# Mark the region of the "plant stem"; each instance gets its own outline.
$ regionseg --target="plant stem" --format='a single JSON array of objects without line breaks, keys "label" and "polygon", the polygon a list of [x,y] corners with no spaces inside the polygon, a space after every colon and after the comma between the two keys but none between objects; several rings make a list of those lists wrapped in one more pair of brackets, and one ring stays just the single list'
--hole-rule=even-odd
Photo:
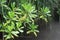
[{"label": "plant stem", "polygon": [[3,33],[3,40],[4,40],[4,31]]}]

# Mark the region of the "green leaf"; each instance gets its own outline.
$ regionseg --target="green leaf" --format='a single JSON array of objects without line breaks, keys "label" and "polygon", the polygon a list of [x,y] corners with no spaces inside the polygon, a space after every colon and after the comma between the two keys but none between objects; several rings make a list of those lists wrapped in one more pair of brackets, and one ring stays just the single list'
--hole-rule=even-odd
[{"label": "green leaf", "polygon": [[16,35],[20,33],[17,31],[13,31],[11,32],[14,36],[18,37],[18,35]]},{"label": "green leaf", "polygon": [[45,8],[44,9],[45,14],[46,13],[50,13],[49,9],[47,7]]},{"label": "green leaf", "polygon": [[47,18],[44,18],[45,21],[48,22]]},{"label": "green leaf", "polygon": [[7,20],[6,23],[3,23],[3,26],[7,26],[10,22],[10,20]]},{"label": "green leaf", "polygon": [[39,30],[34,30],[38,33],[39,33]]},{"label": "green leaf", "polygon": [[37,25],[33,24],[30,24],[31,31],[32,30],[36,30],[37,29]]},{"label": "green leaf", "polygon": [[42,16],[41,14],[40,18],[44,18],[43,14]]},{"label": "green leaf", "polygon": [[10,9],[7,5],[3,5],[6,9],[11,10],[11,7]]},{"label": "green leaf", "polygon": [[29,3],[27,3],[29,4],[26,3],[22,4],[22,6],[25,10],[26,12],[31,13],[35,11],[35,6],[34,6]]},{"label": "green leaf", "polygon": [[30,14],[31,19],[32,18],[36,18],[38,16],[35,14]]},{"label": "green leaf", "polygon": [[22,25],[22,23],[20,22],[16,22],[17,29],[18,27],[19,29]]},{"label": "green leaf", "polygon": [[19,12],[15,12],[16,14],[21,15],[21,13]]},{"label": "green leaf", "polygon": [[35,36],[37,36],[37,33],[35,32],[39,32],[37,29],[37,25],[33,24],[30,24],[29,31],[28,29],[27,34],[32,33],[34,33]]},{"label": "green leaf", "polygon": [[19,21],[25,21],[27,16],[27,14],[26,14],[20,18],[19,17]]},{"label": "green leaf", "polygon": [[51,14],[46,14],[49,16],[51,16]]},{"label": "green leaf", "polygon": [[26,19],[26,23],[32,22],[31,21],[29,17],[28,16]]},{"label": "green leaf", "polygon": [[4,35],[5,39],[5,40],[10,39],[12,35],[10,34],[6,35]]},{"label": "green leaf", "polygon": [[35,32],[34,33],[34,34],[37,38],[37,33]]},{"label": "green leaf", "polygon": [[5,0],[1,0],[1,3],[5,3],[7,1]]},{"label": "green leaf", "polygon": [[18,8],[15,8],[15,11],[17,11],[21,12],[22,10]]},{"label": "green leaf", "polygon": [[31,33],[31,30],[30,30],[26,32],[28,33],[27,34]]},{"label": "green leaf", "polygon": [[9,32],[13,30],[15,25],[14,22],[10,22],[12,23],[9,25],[7,25],[7,28]]},{"label": "green leaf", "polygon": [[11,3],[12,10],[14,11],[15,7],[15,2]]},{"label": "green leaf", "polygon": [[17,21],[17,18],[16,17],[11,20]]},{"label": "green leaf", "polygon": [[24,31],[21,29],[19,29],[18,28],[19,32],[23,33]]},{"label": "green leaf", "polygon": [[8,14],[10,18],[14,18],[15,14],[15,13],[11,11],[9,12],[8,13]]},{"label": "green leaf", "polygon": [[0,30],[0,32],[4,32],[6,30]]}]

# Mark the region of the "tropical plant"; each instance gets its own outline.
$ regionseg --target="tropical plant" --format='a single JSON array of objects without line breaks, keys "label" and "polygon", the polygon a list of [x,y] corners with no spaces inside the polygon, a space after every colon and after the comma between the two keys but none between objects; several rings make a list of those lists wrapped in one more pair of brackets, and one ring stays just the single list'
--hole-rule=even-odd
[{"label": "tropical plant", "polygon": [[34,6],[29,3],[28,4],[26,3],[27,4],[22,4],[22,6],[24,10],[23,9],[24,13],[25,14],[29,17],[26,18],[26,21],[31,20],[33,23],[33,18],[36,18],[37,17],[36,13],[35,6]]},{"label": "tropical plant", "polygon": [[[0,6],[2,9],[1,9],[2,11],[1,12],[3,16],[2,17],[3,18],[3,22],[0,21],[0,32],[3,32],[4,34],[3,33],[5,40],[7,40],[15,37],[15,36],[18,37],[19,35],[18,35],[19,33],[23,33],[25,31],[23,30],[25,27],[27,27],[26,29],[27,29],[27,32],[25,33],[30,34],[30,33],[34,33],[35,36],[37,36],[38,31],[39,32],[39,30],[37,28],[39,27],[35,24],[35,20],[34,19],[36,19],[36,18],[41,18],[47,22],[47,17],[52,16],[50,15],[50,11],[49,8],[44,6],[43,8],[39,8],[40,10],[36,10],[36,5],[35,4],[31,3],[31,0],[24,0],[24,1],[23,0],[18,0],[21,1],[21,3],[20,2],[18,3],[18,7],[16,6],[16,2],[11,2],[11,3],[9,3],[9,5],[6,5],[6,2],[7,0],[0,0]],[[37,1],[37,0],[33,0],[33,1]],[[10,1],[10,0],[9,0]],[[12,0],[11,1],[12,1]],[[40,6],[39,7],[40,7]]]},{"label": "tropical plant", "polygon": [[32,24],[29,25],[29,31],[28,29],[27,34],[34,33],[35,36],[37,36],[37,34],[39,31],[38,29],[37,31],[38,25],[36,25],[32,23]]},{"label": "tropical plant", "polygon": [[[28,22],[34,23],[33,17],[34,18],[38,16],[35,14],[36,10],[35,12],[35,7],[30,4],[31,3],[25,4],[20,5],[24,8],[22,9],[15,7],[15,3],[14,1],[11,5],[11,8],[7,6],[9,8],[7,10],[9,11],[6,13],[7,14],[2,17],[5,19],[1,26],[3,27],[0,29],[0,32],[6,33],[4,34],[5,40],[12,38],[14,38],[14,36],[18,37],[19,32],[23,32],[23,30],[21,29],[23,29],[25,25],[22,25],[22,23],[26,24],[24,23],[30,23]],[[6,6],[5,5],[5,7],[6,7]],[[29,9],[28,10],[28,8],[29,8]],[[2,10],[3,10],[3,9],[2,8]],[[23,9],[24,9],[24,10],[23,11]]]},{"label": "tropical plant", "polygon": [[[19,18],[18,15],[15,13],[15,2],[11,4],[11,8],[10,8],[11,10],[8,11],[8,14],[7,14],[3,16],[5,20],[5,22],[3,22],[2,27],[0,31],[7,34],[4,34],[5,40],[10,39],[10,38],[14,38],[14,36],[17,36],[18,37],[18,35],[17,35],[19,32],[23,32],[23,30],[22,30],[24,27],[22,27],[22,22],[18,19]],[[16,10],[17,11],[17,10]],[[18,17],[18,18],[17,18]],[[16,24],[16,25],[15,25]]]},{"label": "tropical plant", "polygon": [[[22,12],[26,15],[27,15],[24,25],[25,24],[27,23],[29,26],[28,30],[30,31],[27,31],[27,34],[31,33],[31,32],[35,34],[36,37],[37,35],[36,31],[37,32],[40,32],[36,29],[38,28],[34,23],[34,18],[38,17],[37,16],[36,12],[38,11],[36,9],[35,11],[35,6],[31,5],[33,4],[27,3],[29,4],[25,3],[27,4],[22,4],[22,6],[24,10]],[[28,27],[27,25],[26,27]],[[33,24],[30,24],[31,23]]]},{"label": "tropical plant", "polygon": [[42,9],[38,12],[40,13],[40,18],[46,21],[47,23],[48,21],[48,17],[51,16],[49,8],[45,7],[41,8]]}]

